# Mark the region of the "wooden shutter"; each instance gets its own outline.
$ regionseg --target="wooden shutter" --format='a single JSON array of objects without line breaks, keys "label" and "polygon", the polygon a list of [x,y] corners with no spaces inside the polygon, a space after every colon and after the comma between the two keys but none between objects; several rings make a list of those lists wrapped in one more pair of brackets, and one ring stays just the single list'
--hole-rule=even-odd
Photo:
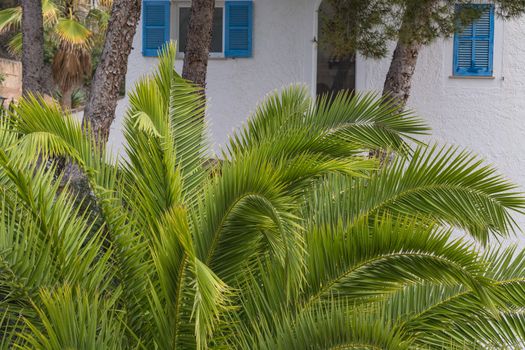
[{"label": "wooden shutter", "polygon": [[493,54],[494,32],[494,5],[467,5],[470,6],[480,6],[483,10],[481,17],[455,34],[454,47],[454,75],[463,76],[491,76],[493,73]]},{"label": "wooden shutter", "polygon": [[253,17],[253,5],[252,1],[227,1],[225,4],[225,57],[252,57],[252,39]]},{"label": "wooden shutter", "polygon": [[158,56],[158,51],[166,42],[170,40],[170,0],[143,0],[143,13],[142,22],[143,26],[142,41],[142,52],[144,56]]}]

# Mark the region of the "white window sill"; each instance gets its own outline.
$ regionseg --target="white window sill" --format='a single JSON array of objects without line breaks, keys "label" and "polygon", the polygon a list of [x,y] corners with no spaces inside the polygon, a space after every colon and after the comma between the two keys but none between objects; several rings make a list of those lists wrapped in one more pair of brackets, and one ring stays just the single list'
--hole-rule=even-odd
[{"label": "white window sill", "polygon": [[[226,60],[226,58],[224,55],[224,53],[210,53],[209,56],[209,60]],[[176,57],[178,59],[183,60],[185,55],[183,54],[185,53],[177,52]]]},{"label": "white window sill", "polygon": [[452,75],[448,77],[450,78],[448,79],[460,79],[458,80],[468,79],[487,80],[493,80],[497,77],[493,76],[456,76]]}]

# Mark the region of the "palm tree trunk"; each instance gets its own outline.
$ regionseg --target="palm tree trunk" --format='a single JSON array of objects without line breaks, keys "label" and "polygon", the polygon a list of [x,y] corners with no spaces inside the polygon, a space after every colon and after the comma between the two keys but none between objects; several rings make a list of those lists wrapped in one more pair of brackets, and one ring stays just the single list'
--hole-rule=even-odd
[{"label": "palm tree trunk", "polygon": [[191,14],[188,31],[188,36],[184,61],[182,76],[200,86],[205,87],[209,52],[211,42],[213,23],[213,16],[215,4],[215,0],[193,0],[191,6]]},{"label": "palm tree trunk", "polygon": [[23,94],[26,95],[29,93],[46,93],[42,75],[44,71],[44,40],[43,25],[42,4],[41,0],[21,0],[22,10],[22,37],[23,43],[28,43],[23,45],[22,54],[22,86]]},{"label": "palm tree trunk", "polygon": [[60,104],[63,109],[66,110],[70,110],[72,106],[72,97],[74,89],[72,87],[68,89],[63,91],[62,90],[62,95],[60,100]]},{"label": "palm tree trunk", "polygon": [[132,48],[132,44],[141,11],[141,0],[114,0],[103,50],[100,62],[96,70],[91,87],[90,95],[84,113],[83,124],[84,128],[89,124],[99,144],[104,146],[108,139],[110,127],[115,117],[115,112],[121,84],[125,77],[127,71],[128,57]]}]

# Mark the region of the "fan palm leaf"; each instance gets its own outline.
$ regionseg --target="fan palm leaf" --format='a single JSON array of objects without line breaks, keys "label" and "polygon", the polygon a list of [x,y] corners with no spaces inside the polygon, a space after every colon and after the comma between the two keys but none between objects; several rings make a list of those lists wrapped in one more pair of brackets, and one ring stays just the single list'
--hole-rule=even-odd
[{"label": "fan palm leaf", "polygon": [[[64,107],[71,108],[71,96],[75,87],[79,85],[85,77],[91,74],[91,51],[93,43],[93,33],[74,12],[80,12],[81,4],[77,2],[66,3],[63,7],[59,1],[47,0],[42,2],[43,17],[46,40],[57,43],[52,65],[53,77],[60,90]],[[19,31],[21,26],[22,10],[21,6],[0,11],[0,33],[9,30]],[[15,54],[20,54],[22,50],[22,35],[18,32],[9,40],[9,50]]]},{"label": "fan palm leaf", "polygon": [[89,49],[90,42],[90,38],[92,34],[90,30],[86,28],[83,24],[74,19],[75,18],[69,17],[71,18],[59,18],[54,28],[54,34],[58,37],[59,42],[64,43],[70,46],[75,47],[86,49]]},{"label": "fan palm leaf", "polygon": [[[0,11],[0,33],[7,31],[20,29],[22,21],[22,9],[20,5],[16,7],[8,8]],[[42,0],[42,11],[44,23],[46,27],[53,25],[57,21],[59,13],[59,10],[55,3],[51,0]]]}]

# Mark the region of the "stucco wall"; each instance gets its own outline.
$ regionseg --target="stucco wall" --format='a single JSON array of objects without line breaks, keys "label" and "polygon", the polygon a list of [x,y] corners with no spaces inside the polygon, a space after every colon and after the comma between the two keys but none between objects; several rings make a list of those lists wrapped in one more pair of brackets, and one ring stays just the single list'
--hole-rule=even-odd
[{"label": "stucco wall", "polygon": [[[451,79],[453,39],[438,41],[430,47],[424,49],[418,61],[408,105],[428,121],[433,130],[430,139],[441,144],[452,144],[459,145],[480,155],[490,163],[494,164],[506,176],[521,186],[520,190],[525,190],[525,18],[508,22],[496,21],[495,30],[494,65],[494,79]],[[358,70],[358,88],[365,90],[381,90],[390,59],[378,61],[367,61],[361,58]],[[525,228],[525,217],[517,216],[520,225]]]},{"label": "stucco wall", "polygon": [[[424,49],[420,56],[415,74],[409,106],[426,119],[433,129],[433,135],[428,139],[444,144],[457,144],[483,156],[487,161],[494,164],[506,175],[525,189],[525,40],[525,18],[510,22],[495,21],[494,79],[454,79],[450,77],[452,70],[452,40],[441,40]],[[209,61],[207,94],[209,101],[208,116],[211,126],[211,139],[216,147],[226,142],[228,133],[243,122],[256,105],[269,91],[291,83],[301,82],[313,86],[316,60],[314,39],[317,25],[316,10],[321,0],[254,0],[253,59],[213,59]],[[358,58],[356,69],[356,85],[359,90],[381,90],[391,55],[383,60],[377,61]],[[128,89],[142,75],[153,69],[156,59],[143,57],[140,51],[141,29],[140,24],[134,40],[134,49],[130,57],[127,83]],[[116,150],[121,149],[120,116],[113,126],[111,141]],[[119,102],[117,114],[122,117],[127,100]],[[182,62],[178,60],[176,69],[181,70]],[[519,218],[520,223],[525,227],[525,220]]]},{"label": "stucco wall", "polygon": [[[207,86],[208,108],[207,112],[210,125],[210,138],[214,145],[215,150],[227,141],[227,137],[235,127],[240,126],[261,99],[270,91],[292,83],[305,83],[311,86],[313,74],[312,68],[315,9],[317,0],[254,0],[253,26],[253,57],[238,59],[210,59],[208,69]],[[129,58],[128,71],[126,82],[128,89],[141,76],[151,71],[155,67],[156,58],[143,57],[141,53],[142,26],[139,24],[134,40],[133,49]],[[117,111],[117,119],[112,128],[111,143],[116,151],[121,149],[122,137],[120,132],[121,120],[128,100],[124,100],[119,103]],[[178,60],[176,65],[177,71],[182,72],[182,60]],[[171,33],[175,39],[173,25]]]}]

